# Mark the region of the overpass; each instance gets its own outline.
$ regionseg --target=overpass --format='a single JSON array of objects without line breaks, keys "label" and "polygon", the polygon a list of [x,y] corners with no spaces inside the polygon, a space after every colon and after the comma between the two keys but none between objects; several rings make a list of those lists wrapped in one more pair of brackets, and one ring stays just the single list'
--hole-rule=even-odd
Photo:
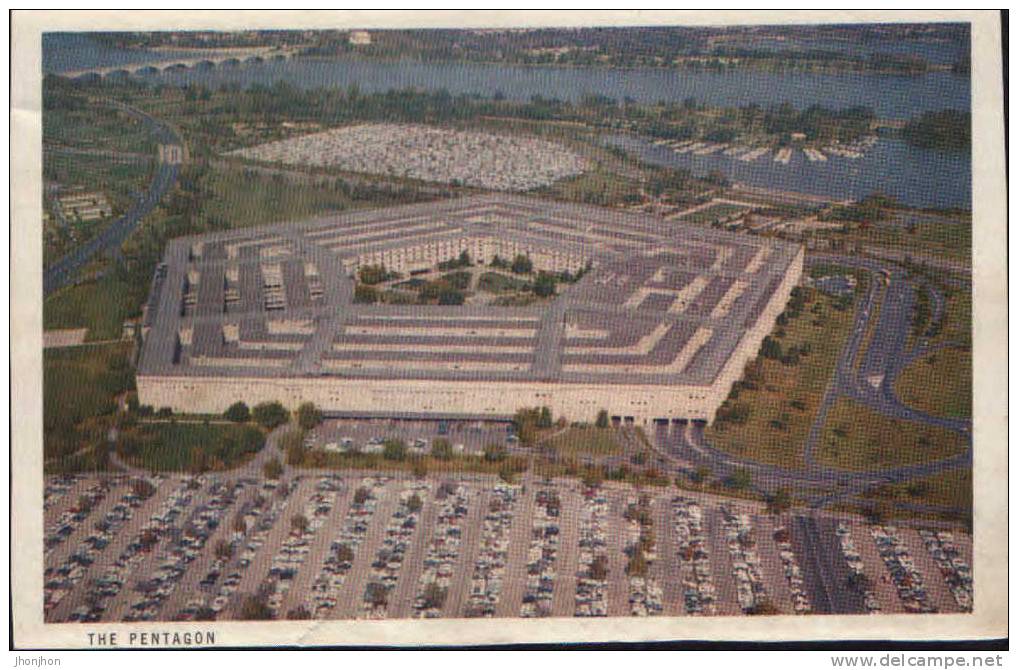
[{"label": "overpass", "polygon": [[152,60],[126,64],[120,64],[64,71],[55,74],[69,79],[90,78],[105,78],[111,76],[152,75],[170,71],[217,67],[288,60],[298,53],[293,49],[275,49],[263,47],[254,49],[233,49],[225,51],[206,52],[188,57],[169,57],[164,60]]}]

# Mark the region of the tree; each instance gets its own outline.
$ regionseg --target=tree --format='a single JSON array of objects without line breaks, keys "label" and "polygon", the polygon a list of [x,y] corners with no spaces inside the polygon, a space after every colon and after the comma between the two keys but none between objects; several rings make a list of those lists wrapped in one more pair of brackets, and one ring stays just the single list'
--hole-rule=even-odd
[{"label": "tree", "polygon": [[231,557],[233,553],[233,548],[230,543],[229,543],[221,539],[217,543],[215,549],[215,554],[217,559],[225,561]]},{"label": "tree", "polygon": [[401,461],[405,460],[407,451],[405,443],[397,439],[388,439],[384,441],[383,454],[383,458],[387,460],[396,461]]},{"label": "tree", "polygon": [[311,430],[320,424],[323,418],[320,410],[318,410],[314,404],[310,402],[304,402],[298,408],[296,414],[297,421],[303,430]]},{"label": "tree", "polygon": [[598,412],[595,424],[596,427],[602,429],[609,427],[609,418],[608,414],[606,410],[603,409]]},{"label": "tree", "polygon": [[706,465],[699,465],[690,476],[690,478],[694,483],[702,485],[710,478],[712,472],[710,467]]},{"label": "tree", "polygon": [[769,336],[764,338],[761,348],[761,353],[764,357],[772,359],[780,359],[782,356],[782,350],[779,342],[775,339]]},{"label": "tree", "polygon": [[310,620],[312,617],[311,613],[305,605],[301,605],[296,608],[290,610],[287,615],[287,620]]},{"label": "tree", "polygon": [[784,488],[779,488],[769,498],[767,502],[768,510],[773,514],[781,514],[789,510],[792,505],[792,499],[788,490]]},{"label": "tree", "polygon": [[360,304],[372,304],[378,302],[380,294],[378,290],[372,286],[361,284],[355,285],[354,294],[354,302]]},{"label": "tree", "polygon": [[532,272],[533,266],[532,262],[528,256],[524,254],[518,254],[514,259],[511,268],[512,272],[518,274],[528,274]]},{"label": "tree", "polygon": [[608,561],[606,555],[597,555],[592,561],[589,568],[589,578],[596,581],[603,581],[607,579],[608,573]]},{"label": "tree", "polygon": [[446,461],[451,460],[454,456],[454,452],[451,443],[446,438],[437,438],[432,442],[431,455],[440,460]]},{"label": "tree", "polygon": [[148,481],[140,478],[132,481],[132,493],[139,498],[144,499],[150,498],[156,492],[156,487]]},{"label": "tree", "polygon": [[242,514],[238,513],[239,514],[235,515],[232,528],[234,532],[241,533],[246,533],[247,529],[247,522]]},{"label": "tree", "polygon": [[263,473],[266,478],[272,480],[278,480],[281,476],[283,472],[283,467],[278,458],[274,457],[265,463],[263,467]]},{"label": "tree", "polygon": [[749,470],[745,468],[737,468],[732,473],[727,480],[730,487],[736,490],[744,490],[749,488],[752,482],[752,476]]},{"label": "tree", "polygon": [[310,523],[307,517],[303,514],[293,514],[291,518],[291,528],[302,535],[307,532],[310,526]]},{"label": "tree", "polygon": [[355,556],[353,550],[345,543],[337,546],[334,553],[336,561],[340,563],[349,563],[353,561]]},{"label": "tree", "polygon": [[584,471],[582,478],[582,483],[588,488],[597,488],[603,482],[603,474],[597,469],[593,468],[589,468]]},{"label": "tree", "polygon": [[423,594],[423,603],[424,609],[441,609],[445,603],[448,590],[431,581],[425,588]]},{"label": "tree", "polygon": [[255,406],[252,412],[252,416],[257,423],[267,429],[273,429],[288,422],[290,418],[289,412],[278,402],[265,402]]},{"label": "tree", "polygon": [[423,505],[423,502],[418,494],[414,493],[407,501],[407,509],[412,513],[419,512]]},{"label": "tree", "polygon": [[231,405],[224,413],[224,419],[238,423],[243,423],[249,421],[251,416],[251,412],[247,405],[243,402],[238,401]]},{"label": "tree", "polygon": [[508,455],[508,451],[505,445],[493,443],[485,446],[483,450],[483,456],[485,461],[490,462],[498,462],[504,460]]},{"label": "tree", "polygon": [[541,408],[540,415],[537,422],[537,427],[542,428],[550,428],[553,424],[553,418],[550,409],[546,406]]},{"label": "tree", "polygon": [[353,501],[355,505],[362,505],[366,502],[371,498],[371,491],[367,488],[362,486],[358,488],[355,492],[354,499]]},{"label": "tree", "polygon": [[556,294],[556,283],[554,278],[552,275],[541,272],[538,276],[534,283],[534,293],[540,297],[549,297]]},{"label": "tree", "polygon": [[365,599],[368,603],[377,608],[385,607],[387,605],[388,591],[382,583],[376,582],[372,582],[367,585],[365,595]]},{"label": "tree", "polygon": [[243,602],[238,617],[241,620],[270,620],[274,618],[271,608],[268,605],[266,596],[260,594],[247,596]]},{"label": "tree", "polygon": [[645,577],[647,572],[648,566],[643,550],[640,546],[636,546],[633,551],[632,555],[629,560],[626,569],[627,576],[635,577]]}]

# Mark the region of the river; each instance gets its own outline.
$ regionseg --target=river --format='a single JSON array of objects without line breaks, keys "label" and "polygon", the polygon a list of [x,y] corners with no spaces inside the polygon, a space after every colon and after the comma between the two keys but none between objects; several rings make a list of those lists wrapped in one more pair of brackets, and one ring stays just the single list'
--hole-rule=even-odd
[{"label": "river", "polygon": [[[872,108],[880,118],[908,119],[924,112],[948,108],[970,110],[970,77],[944,71],[917,76],[805,72],[780,73],[744,69],[720,72],[639,68],[630,69],[531,67],[456,63],[386,62],[346,59],[299,59],[204,69],[178,70],[144,77],[148,81],[179,85],[195,83],[215,88],[227,83],[268,85],[281,80],[305,88],[358,86],[362,91],[383,91],[413,87],[421,89],[445,89],[454,94],[503,95],[511,99],[528,99],[534,95],[575,100],[591,93],[646,103],[692,99],[709,105],[740,106],[755,103],[764,107],[787,102],[801,109],[814,104],[837,108],[861,105]],[[840,198],[860,197],[878,189],[913,206],[971,206],[971,163],[969,153],[945,154],[911,148],[900,141],[883,140],[862,159],[835,159],[822,163],[810,163],[799,153],[787,168],[764,160],[748,164],[718,156],[702,157],[667,155],[666,150],[638,151],[649,158],[699,170],[722,169],[733,179],[752,185],[801,191]],[[48,72],[168,58],[168,54],[110,49],[81,34],[50,34],[44,36],[43,68]],[[887,50],[902,53],[901,44],[889,45]]]}]

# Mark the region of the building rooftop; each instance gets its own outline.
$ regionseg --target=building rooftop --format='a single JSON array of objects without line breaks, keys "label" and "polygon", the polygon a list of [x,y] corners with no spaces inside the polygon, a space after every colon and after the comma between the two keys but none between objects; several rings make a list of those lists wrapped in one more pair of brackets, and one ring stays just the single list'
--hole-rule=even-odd
[{"label": "building rooftop", "polygon": [[[778,240],[741,236],[638,214],[512,195],[491,195],[350,213],[291,223],[182,238],[170,241],[154,282],[144,321],[147,330],[138,370],[141,375],[268,377],[317,377],[535,381],[565,383],[708,385],[714,381],[746,330],[755,323],[789,269],[800,247]],[[562,284],[557,297],[527,307],[354,304],[354,268],[394,252],[435,262],[455,258],[461,249],[485,242],[508,244],[535,257],[566,257],[588,261],[592,269],[574,284]]]}]

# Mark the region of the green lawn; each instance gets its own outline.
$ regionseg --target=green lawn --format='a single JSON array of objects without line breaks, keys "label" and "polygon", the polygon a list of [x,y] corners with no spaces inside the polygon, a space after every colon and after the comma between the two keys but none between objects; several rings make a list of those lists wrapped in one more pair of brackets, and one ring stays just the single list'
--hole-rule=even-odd
[{"label": "green lawn", "polygon": [[180,471],[217,470],[236,466],[252,457],[264,445],[264,435],[259,429],[251,425],[170,422],[166,423],[142,423],[131,429],[123,431],[118,444],[118,452],[133,465],[159,471]]},{"label": "green lawn", "polygon": [[47,109],[43,117],[43,142],[61,144],[84,148],[89,148],[136,153],[155,154],[156,146],[151,134],[141,122],[118,110],[97,103],[87,105],[78,110],[54,109]]},{"label": "green lawn", "polygon": [[700,224],[709,224],[715,221],[722,221],[742,212],[749,211],[749,208],[742,205],[735,205],[727,203],[716,203],[692,213],[681,217],[679,220],[685,223]]},{"label": "green lawn", "polygon": [[43,350],[43,399],[44,453],[47,459],[67,455],[104,438],[106,425],[104,418],[112,415],[116,408],[115,396],[133,386],[133,373],[128,364],[127,358],[130,352],[130,343],[110,345]]},{"label": "green lawn", "polygon": [[936,461],[962,453],[968,444],[965,437],[948,429],[887,417],[851,400],[840,398],[830,410],[818,444],[817,460],[824,465],[847,470],[866,470]]},{"label": "green lawn", "polygon": [[43,315],[44,329],[88,328],[87,341],[117,339],[121,336],[124,320],[138,314],[148,287],[129,286],[110,275],[99,280],[65,288],[55,292],[46,298],[43,304]]},{"label": "green lawn", "polygon": [[928,477],[916,479],[906,483],[896,484],[881,490],[876,496],[905,502],[962,508],[971,510],[973,503],[972,468],[958,468]]},{"label": "green lawn", "polygon": [[567,456],[577,454],[606,455],[613,455],[622,453],[623,448],[615,431],[610,428],[601,429],[594,427],[576,427],[552,436],[544,442],[545,446],[554,449],[560,456]]},{"label": "green lawn", "polygon": [[206,221],[215,222],[214,228],[238,228],[306,219],[312,216],[364,206],[378,207],[401,202],[390,194],[368,191],[351,191],[343,187],[341,178],[333,178],[320,184],[313,183],[314,175],[305,180],[261,173],[243,168],[224,167],[211,169],[203,176],[201,183],[204,194],[202,211]]},{"label": "green lawn", "polygon": [[917,360],[904,370],[895,383],[895,390],[902,401],[924,412],[938,416],[969,417],[972,411],[972,361],[971,350],[960,348],[944,348]]},{"label": "green lawn", "polygon": [[492,293],[505,293],[519,291],[528,286],[528,282],[497,272],[485,272],[478,278],[477,290]]},{"label": "green lawn", "polygon": [[772,334],[784,350],[809,344],[810,354],[801,357],[796,365],[787,365],[778,360],[759,357],[752,378],[745,377],[726,402],[723,409],[739,408],[747,415],[743,421],[716,419],[707,430],[708,438],[719,449],[740,457],[795,468],[804,467],[803,451],[806,439],[826,387],[833,373],[839,353],[853,323],[853,309],[835,309],[838,300],[810,290],[813,299],[805,305],[802,313],[784,326],[784,337],[777,337],[781,326]]}]

